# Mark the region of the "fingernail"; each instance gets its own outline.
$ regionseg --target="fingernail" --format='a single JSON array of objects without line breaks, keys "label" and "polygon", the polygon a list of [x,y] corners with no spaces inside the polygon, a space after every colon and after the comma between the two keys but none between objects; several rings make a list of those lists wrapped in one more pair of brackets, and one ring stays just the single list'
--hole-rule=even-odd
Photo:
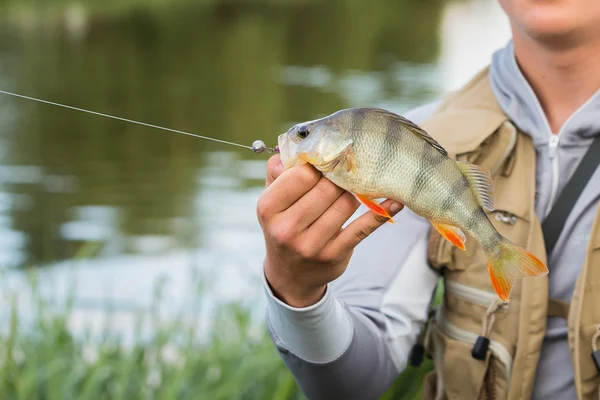
[{"label": "fingernail", "polygon": [[278,163],[275,168],[277,175],[279,175],[284,172],[285,169],[282,163]]},{"label": "fingernail", "polygon": [[283,165],[281,161],[282,160],[277,160],[277,161],[273,166],[274,169],[277,170],[281,170],[283,169]]},{"label": "fingernail", "polygon": [[393,203],[392,203],[390,207],[390,211],[393,213],[396,213],[400,211],[402,207],[402,204],[395,202]]}]

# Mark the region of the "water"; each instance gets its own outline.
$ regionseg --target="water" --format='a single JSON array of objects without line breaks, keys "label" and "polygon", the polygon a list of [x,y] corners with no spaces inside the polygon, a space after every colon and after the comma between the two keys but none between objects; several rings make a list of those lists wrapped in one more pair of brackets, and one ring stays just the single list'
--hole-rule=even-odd
[{"label": "water", "polygon": [[[198,6],[184,1],[106,12],[72,5],[50,13],[37,12],[34,6],[15,9],[0,5],[0,89],[249,145],[258,138],[274,146],[277,135],[298,121],[313,119],[350,106],[378,106],[402,113],[458,87],[489,62],[490,54],[509,39],[508,23],[494,0],[443,1],[437,0],[359,2],[349,1],[303,1],[207,2]],[[129,311],[150,304],[153,284],[159,275],[169,277],[166,305],[179,310],[187,309],[185,291],[190,269],[200,269],[208,282],[205,297],[212,300],[263,301],[259,270],[265,248],[255,214],[255,203],[263,187],[267,155],[35,103],[0,95],[0,269],[40,265],[46,289],[64,294],[72,278],[77,277],[77,299],[72,325],[76,330],[90,321],[96,323],[106,307],[107,297],[122,314],[122,327],[130,326]],[[24,286],[23,274],[11,272],[4,277],[4,284],[18,290]],[[85,254],[85,261],[73,261],[73,256]]]}]

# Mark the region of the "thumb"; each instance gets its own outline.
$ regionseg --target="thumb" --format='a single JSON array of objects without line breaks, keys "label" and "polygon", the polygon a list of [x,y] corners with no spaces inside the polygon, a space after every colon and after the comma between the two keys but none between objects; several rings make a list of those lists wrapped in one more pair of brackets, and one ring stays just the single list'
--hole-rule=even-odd
[{"label": "thumb", "polygon": [[267,165],[266,183],[265,184],[266,188],[268,186],[284,172],[284,167],[281,161],[279,154],[275,154],[268,160]]}]

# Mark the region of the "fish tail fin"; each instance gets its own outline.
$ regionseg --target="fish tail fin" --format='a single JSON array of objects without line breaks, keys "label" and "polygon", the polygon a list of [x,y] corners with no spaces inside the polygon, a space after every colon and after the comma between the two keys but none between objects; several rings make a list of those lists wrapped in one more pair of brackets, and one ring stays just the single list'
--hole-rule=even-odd
[{"label": "fish tail fin", "polygon": [[516,280],[527,276],[536,277],[546,275],[548,272],[547,266],[535,256],[529,252],[505,239],[500,241],[499,249],[492,254],[488,254],[488,269],[490,276],[491,282],[500,299],[505,302],[509,302],[509,296]]}]

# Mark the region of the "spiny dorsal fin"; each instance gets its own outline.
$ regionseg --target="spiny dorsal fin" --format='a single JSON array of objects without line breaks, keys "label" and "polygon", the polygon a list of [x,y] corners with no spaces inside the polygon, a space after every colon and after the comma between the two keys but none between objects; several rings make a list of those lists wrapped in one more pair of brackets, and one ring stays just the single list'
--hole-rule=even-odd
[{"label": "spiny dorsal fin", "polygon": [[384,117],[394,119],[400,123],[405,127],[411,132],[422,139],[429,143],[433,147],[442,154],[447,156],[448,152],[438,142],[419,126],[413,122],[399,115],[384,109],[372,108],[367,110],[375,114],[378,114]]},{"label": "spiny dorsal fin", "polygon": [[480,166],[466,162],[457,161],[457,164],[463,174],[467,179],[478,201],[483,208],[489,211],[494,211],[493,185],[493,181],[488,171],[484,168]]}]

